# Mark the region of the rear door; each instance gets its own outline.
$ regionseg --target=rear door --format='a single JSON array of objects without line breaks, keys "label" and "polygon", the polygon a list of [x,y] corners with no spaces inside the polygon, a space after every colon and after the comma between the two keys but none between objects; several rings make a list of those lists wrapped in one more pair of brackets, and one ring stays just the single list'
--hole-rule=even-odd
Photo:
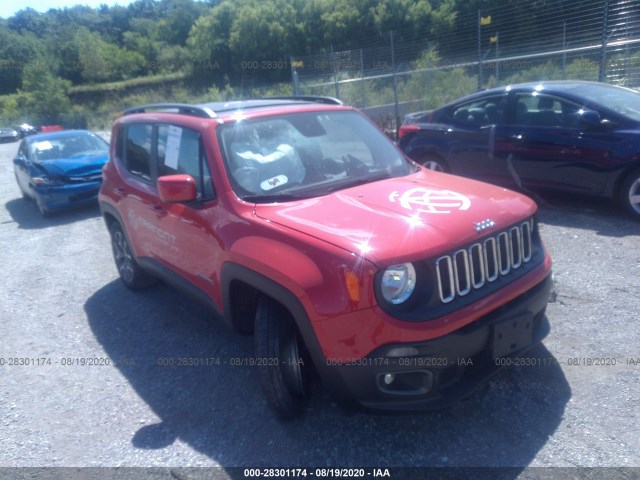
[{"label": "rear door", "polygon": [[155,132],[154,125],[150,123],[133,123],[124,126],[118,136],[116,148],[116,159],[126,171],[114,179],[113,192],[118,198],[119,210],[122,216],[131,245],[139,259],[143,262],[156,259],[161,251],[163,243],[172,242],[171,233],[158,231],[155,219],[157,214],[158,194],[155,182],[155,164],[152,160],[155,154]]},{"label": "rear door", "polygon": [[450,131],[444,134],[448,136],[448,156],[452,172],[493,183],[502,184],[509,179],[503,159],[501,146],[506,138],[507,130],[505,125],[507,98],[507,94],[498,94],[455,105],[449,111],[449,121],[452,125]]}]

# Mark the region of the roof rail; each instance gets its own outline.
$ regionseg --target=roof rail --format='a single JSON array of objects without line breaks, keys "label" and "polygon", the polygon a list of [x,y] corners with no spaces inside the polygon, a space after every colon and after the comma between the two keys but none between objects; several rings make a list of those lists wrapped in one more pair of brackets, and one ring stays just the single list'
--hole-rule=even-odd
[{"label": "roof rail", "polygon": [[216,118],[217,114],[211,109],[207,107],[188,104],[176,103],[158,103],[154,104],[148,104],[130,108],[124,111],[122,115],[127,115],[139,113],[144,113],[150,110],[169,111],[176,111],[179,113],[191,115],[206,118]]},{"label": "roof rail", "polygon": [[279,96],[265,97],[264,100],[281,100],[304,101],[317,103],[339,105],[344,105],[344,102],[334,97],[324,96],[302,95],[295,95],[291,96]]}]

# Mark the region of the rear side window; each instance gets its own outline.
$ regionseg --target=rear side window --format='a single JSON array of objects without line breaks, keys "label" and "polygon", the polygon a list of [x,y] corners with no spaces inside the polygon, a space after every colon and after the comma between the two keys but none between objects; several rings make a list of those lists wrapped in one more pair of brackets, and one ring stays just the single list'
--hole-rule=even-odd
[{"label": "rear side window", "polygon": [[452,107],[449,113],[449,116],[453,123],[458,125],[479,126],[486,126],[501,123],[503,119],[506,101],[506,95],[499,95],[492,97],[486,97]]},{"label": "rear side window", "polygon": [[133,175],[139,177],[143,180],[148,182],[152,179],[151,169],[152,147],[153,129],[151,125],[143,124],[134,124],[128,126],[126,129],[125,155],[124,159],[127,170]]}]

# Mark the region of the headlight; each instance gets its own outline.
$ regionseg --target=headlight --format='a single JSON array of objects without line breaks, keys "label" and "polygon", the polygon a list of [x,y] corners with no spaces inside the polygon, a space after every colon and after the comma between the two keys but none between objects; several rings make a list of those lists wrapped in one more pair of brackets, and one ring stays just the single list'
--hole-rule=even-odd
[{"label": "headlight", "polygon": [[396,305],[403,303],[410,297],[414,290],[416,285],[416,272],[414,266],[410,263],[402,263],[404,264],[395,265],[388,267],[383,273],[381,283],[381,288],[382,294],[385,300],[390,303]]},{"label": "headlight", "polygon": [[38,177],[33,177],[33,183],[36,185],[59,185],[63,183],[57,178],[48,177],[43,175]]}]

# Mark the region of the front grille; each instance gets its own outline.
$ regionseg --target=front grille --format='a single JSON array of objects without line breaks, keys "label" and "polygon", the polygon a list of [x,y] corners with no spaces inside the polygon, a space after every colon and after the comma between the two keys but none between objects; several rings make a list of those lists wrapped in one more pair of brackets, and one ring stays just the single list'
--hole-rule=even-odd
[{"label": "front grille", "polygon": [[529,220],[506,230],[486,238],[465,248],[460,249],[450,254],[439,257],[435,263],[439,297],[442,303],[449,303],[458,297],[462,297],[473,291],[478,290],[520,268],[532,259],[533,251],[532,242],[533,220]]},{"label": "front grille", "polygon": [[102,179],[102,175],[103,174],[100,173],[91,175],[83,176],[73,176],[67,177],[69,183],[85,183],[89,182],[98,181]]}]

